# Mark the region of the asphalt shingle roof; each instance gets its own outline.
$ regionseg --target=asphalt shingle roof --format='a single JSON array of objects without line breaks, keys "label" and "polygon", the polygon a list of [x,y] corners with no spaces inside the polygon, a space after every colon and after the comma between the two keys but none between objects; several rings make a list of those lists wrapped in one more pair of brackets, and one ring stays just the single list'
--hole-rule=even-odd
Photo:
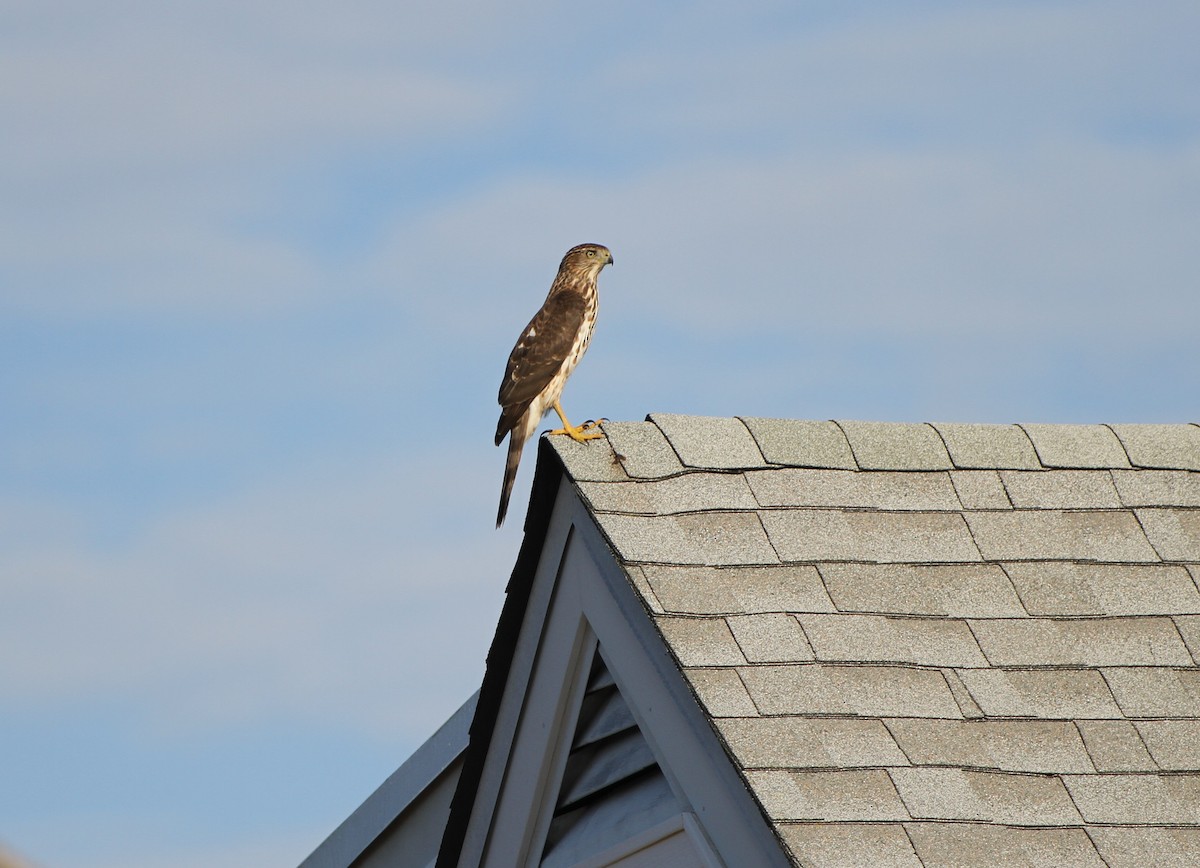
[{"label": "asphalt shingle roof", "polygon": [[984,425],[802,421],[653,415],[644,423],[606,423],[608,438],[583,445],[552,437],[554,447],[752,791],[798,863],[826,866],[1197,865],[1200,856],[1200,425]]}]

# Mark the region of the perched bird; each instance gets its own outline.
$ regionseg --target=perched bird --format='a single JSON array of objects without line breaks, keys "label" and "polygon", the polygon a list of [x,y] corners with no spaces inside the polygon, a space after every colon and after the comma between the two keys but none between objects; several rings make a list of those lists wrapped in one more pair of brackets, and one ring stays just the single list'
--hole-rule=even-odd
[{"label": "perched bird", "polygon": [[510,354],[498,397],[502,410],[494,437],[497,447],[509,435],[508,453],[496,526],[500,527],[504,520],[524,445],[536,429],[541,418],[553,408],[564,426],[549,433],[567,435],[579,442],[604,436],[591,425],[572,426],[563,412],[559,400],[564,384],[586,351],[594,328],[597,310],[597,277],[605,266],[613,263],[613,256],[606,247],[596,244],[581,244],[569,250],[563,258],[544,304],[525,328]]}]

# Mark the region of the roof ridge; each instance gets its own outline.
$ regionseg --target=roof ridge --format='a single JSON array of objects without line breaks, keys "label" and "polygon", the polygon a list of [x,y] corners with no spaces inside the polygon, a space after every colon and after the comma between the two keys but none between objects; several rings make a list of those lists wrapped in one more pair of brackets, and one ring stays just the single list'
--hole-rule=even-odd
[{"label": "roof ridge", "polygon": [[[885,421],[784,419],[747,416],[704,416],[651,412],[643,422],[606,422],[612,464],[625,472],[607,478],[616,481],[659,478],[694,471],[723,471],[766,470],[783,467],[875,471],[1025,470],[1175,470],[1200,472],[1200,423],[1122,424],[889,422]],[[552,440],[573,478],[595,479],[598,452],[604,440],[582,445],[556,437]]]}]

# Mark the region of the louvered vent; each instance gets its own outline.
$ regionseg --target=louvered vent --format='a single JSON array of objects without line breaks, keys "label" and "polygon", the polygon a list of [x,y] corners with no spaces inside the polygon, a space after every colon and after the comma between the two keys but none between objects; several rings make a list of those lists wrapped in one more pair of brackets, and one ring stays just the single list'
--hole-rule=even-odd
[{"label": "louvered vent", "polygon": [[593,662],[541,863],[544,868],[566,868],[681,812],[681,808],[597,649]]}]

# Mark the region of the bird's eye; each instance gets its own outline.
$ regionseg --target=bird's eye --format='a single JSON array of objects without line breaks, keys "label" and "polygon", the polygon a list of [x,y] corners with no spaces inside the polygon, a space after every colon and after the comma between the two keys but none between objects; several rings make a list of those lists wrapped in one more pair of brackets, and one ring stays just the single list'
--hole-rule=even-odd
[{"label": "bird's eye", "polygon": [[587,256],[590,257],[594,257],[595,255],[595,251],[593,250],[588,250],[587,252]]}]

